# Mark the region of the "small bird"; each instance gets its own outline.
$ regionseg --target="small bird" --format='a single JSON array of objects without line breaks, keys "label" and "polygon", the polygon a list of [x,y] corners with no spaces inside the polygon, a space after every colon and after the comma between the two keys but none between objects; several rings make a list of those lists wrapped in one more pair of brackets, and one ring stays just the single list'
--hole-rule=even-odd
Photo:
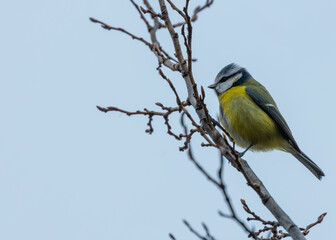
[{"label": "small bird", "polygon": [[290,153],[302,163],[306,167],[319,179],[325,176],[324,172],[305,154],[301,151],[293,136],[291,131],[272,97],[265,87],[255,80],[246,69],[232,63],[222,69],[218,74],[213,85],[207,86],[215,91],[218,97],[220,113],[219,119],[223,127],[234,140],[237,145],[246,149],[238,155],[242,156],[250,149],[253,151],[267,151],[275,149]]}]

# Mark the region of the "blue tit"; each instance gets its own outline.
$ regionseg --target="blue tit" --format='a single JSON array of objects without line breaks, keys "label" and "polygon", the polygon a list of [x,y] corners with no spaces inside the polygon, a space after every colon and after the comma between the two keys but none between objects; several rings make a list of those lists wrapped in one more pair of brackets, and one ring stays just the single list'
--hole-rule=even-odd
[{"label": "blue tit", "polygon": [[291,131],[272,97],[265,87],[258,82],[250,75],[246,69],[232,63],[223,68],[218,74],[214,83],[208,87],[214,89],[218,97],[219,103],[220,114],[219,118],[222,125],[238,146],[247,149],[240,154],[242,156],[247,150],[258,151],[267,151],[276,149],[290,153],[302,163],[306,167],[319,179],[326,174],[305,154],[300,149],[293,136]]}]

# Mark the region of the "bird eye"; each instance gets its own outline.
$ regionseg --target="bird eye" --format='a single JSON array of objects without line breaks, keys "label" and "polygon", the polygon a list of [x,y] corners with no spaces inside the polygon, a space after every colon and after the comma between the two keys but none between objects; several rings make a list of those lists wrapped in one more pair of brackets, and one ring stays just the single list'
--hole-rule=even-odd
[{"label": "bird eye", "polygon": [[240,72],[236,72],[234,73],[233,73],[228,76],[224,76],[218,81],[220,82],[224,82],[229,79],[236,75],[240,74]]},{"label": "bird eye", "polygon": [[219,81],[219,82],[223,82],[227,80],[229,77],[223,76]]},{"label": "bird eye", "polygon": [[224,76],[218,81],[220,82],[224,82],[236,74],[232,74],[228,76]]}]

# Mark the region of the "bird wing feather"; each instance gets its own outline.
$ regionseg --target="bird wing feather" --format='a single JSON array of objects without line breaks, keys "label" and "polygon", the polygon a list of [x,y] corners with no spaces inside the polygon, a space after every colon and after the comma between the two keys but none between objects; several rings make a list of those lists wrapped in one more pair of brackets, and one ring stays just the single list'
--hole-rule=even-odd
[{"label": "bird wing feather", "polygon": [[[290,129],[285,120],[279,111],[274,101],[270,95],[265,88],[262,88],[253,86],[249,86],[245,88],[245,91],[250,98],[271,118],[273,119],[279,128],[280,131],[284,138],[287,139],[294,149],[300,153],[301,151],[298,146],[292,134]],[[265,96],[267,97],[261,97],[263,96],[261,95]]]}]

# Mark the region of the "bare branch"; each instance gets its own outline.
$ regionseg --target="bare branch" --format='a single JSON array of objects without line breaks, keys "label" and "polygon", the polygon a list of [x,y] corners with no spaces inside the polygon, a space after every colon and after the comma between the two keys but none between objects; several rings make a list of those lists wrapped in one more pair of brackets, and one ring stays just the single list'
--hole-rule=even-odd
[{"label": "bare branch", "polygon": [[[101,24],[101,27],[107,30],[114,30],[122,32],[131,37],[143,43],[150,48],[150,49],[157,57],[160,63],[161,63],[172,70],[173,71],[180,71],[180,66],[181,65],[177,64],[177,60],[172,57],[164,50],[163,50],[156,39],[156,32],[160,25],[156,19],[155,23],[156,23],[153,28],[148,24],[147,20],[146,20],[137,6],[139,5],[135,5],[141,17],[146,24],[150,33],[153,44],[150,43],[144,39],[133,34],[122,28],[117,27],[113,27],[103,22],[91,17],[90,19],[92,22]],[[147,2],[146,0],[143,1]],[[149,3],[148,6],[150,6]]]},{"label": "bare branch", "polygon": [[[212,183],[217,187],[219,188],[224,197],[224,199],[230,210],[230,215],[223,214],[222,212],[219,212],[220,215],[234,220],[247,232],[252,236],[254,236],[254,233],[245,225],[241,219],[239,219],[234,209],[230,199],[226,190],[226,187],[223,181],[222,175],[224,164],[224,160],[221,154],[220,157],[220,166],[218,170],[218,173],[219,181],[215,180],[196,160],[192,152],[190,145],[189,146],[188,152],[189,158],[198,170]],[[184,129],[184,130],[187,135],[188,130],[186,126],[183,121],[183,115],[181,118],[181,124]]]},{"label": "bare branch", "polygon": [[173,9],[181,15],[183,19],[184,18],[185,20],[185,16],[183,12],[177,7],[173,4],[171,0],[167,0],[167,1],[170,5],[172,9]]},{"label": "bare branch", "polygon": [[[185,135],[186,134],[182,135],[184,134],[180,134],[180,137],[185,137],[186,139],[184,143],[184,146],[179,148],[180,151],[184,151],[184,150],[188,149],[189,143],[190,145],[191,138],[194,133],[199,132],[198,129],[191,129],[189,133]],[[211,145],[209,144],[208,144],[209,146]]]},{"label": "bare branch", "polygon": [[139,6],[132,0],[130,0],[131,2],[138,12],[141,18],[144,22],[146,25],[148,30],[150,30],[152,27],[146,19],[141,11]]},{"label": "bare branch", "polygon": [[206,233],[207,238],[210,240],[216,240],[210,232],[210,231],[206,224],[204,223],[202,223],[202,225]]},{"label": "bare branch", "polygon": [[185,79],[188,92],[188,100],[195,108],[197,103],[196,101],[196,97],[197,99],[198,95],[195,91],[195,94],[193,89],[194,83],[192,83],[190,77],[187,72],[187,69],[186,62],[184,59],[181,48],[178,38],[178,34],[175,31],[172,24],[170,19],[168,13],[164,0],[159,0],[160,7],[163,20],[164,20],[171,37],[174,45],[175,50],[175,54],[180,64],[181,68],[182,77]]},{"label": "bare branch", "polygon": [[[280,229],[277,234],[283,238],[289,236],[296,240],[303,240],[309,229],[322,221],[326,213],[321,215],[315,223],[309,225],[304,229],[298,227],[280,207],[267,190],[263,184],[250,167],[245,160],[241,159],[234,150],[234,143],[232,148],[223,135],[217,131],[209,114],[204,101],[205,96],[204,89],[201,87],[201,97],[198,93],[197,86],[192,73],[192,24],[197,18],[198,13],[209,7],[213,4],[214,0],[206,0],[204,5],[196,7],[191,18],[188,12],[189,0],[187,0],[183,12],[174,5],[171,0],[167,0],[172,8],[180,14],[184,18],[184,23],[173,25],[168,13],[165,0],[158,0],[159,2],[161,13],[156,13],[147,0],[143,0],[147,10],[139,6],[132,0],[130,0],[139,13],[140,17],[146,25],[151,39],[151,43],[133,34],[122,28],[113,27],[93,18],[89,18],[92,22],[101,24],[104,29],[120,31],[148,46],[158,59],[159,65],[158,71],[162,78],[166,80],[176,97],[177,107],[166,107],[159,103],[156,104],[165,112],[150,111],[146,109],[142,111],[131,112],[113,107],[105,108],[98,107],[98,109],[105,112],[112,111],[118,111],[129,115],[147,115],[149,120],[148,123],[149,128],[145,132],[153,133],[152,122],[154,116],[160,116],[164,118],[168,133],[179,140],[185,138],[184,146],[180,148],[184,150],[189,146],[188,154],[190,159],[203,175],[220,189],[229,208],[231,214],[225,214],[220,211],[220,216],[229,217],[239,223],[253,238],[258,239],[257,237],[261,232],[272,231],[274,236],[278,225],[281,225],[289,233],[282,233]],[[230,198],[228,197],[222,177],[223,160],[221,157],[220,166],[217,174],[219,179],[217,180],[204,170],[195,159],[190,148],[190,142],[192,135],[198,131],[208,142],[201,146],[210,146],[217,147],[220,151],[222,156],[228,159],[235,168],[243,174],[247,182],[259,196],[262,202],[270,211],[279,222],[263,221],[255,213],[244,207],[245,211],[248,211],[253,217],[248,220],[260,221],[269,225],[255,233],[249,230],[241,220],[237,216],[232,205]],[[187,102],[182,102],[171,80],[166,77],[160,68],[162,64],[173,71],[179,71],[185,81],[188,93]],[[172,112],[183,112],[182,117],[186,115],[195,128],[189,131],[183,123],[182,124],[186,133],[178,135],[172,132],[168,117]],[[164,26],[169,32],[175,51],[174,55],[177,59],[171,56],[161,47],[156,35],[157,30]],[[179,40],[179,35],[173,28],[177,26],[182,26],[182,34],[187,54],[187,62],[184,58]],[[193,106],[202,124],[200,126],[185,108],[189,103]],[[152,27],[143,14],[150,13],[154,23]],[[206,233],[205,238],[209,238],[210,234],[205,224],[203,227]],[[171,240],[176,238],[172,235],[170,235]],[[164,21],[164,24],[160,23],[160,19]],[[192,226],[186,224],[190,230]],[[185,31],[186,24],[187,34]]]},{"label": "bare branch", "polygon": [[160,68],[159,66],[157,69],[158,70],[161,77],[167,81],[170,87],[174,93],[176,97],[176,101],[177,105],[181,107],[181,111],[182,110],[181,101],[179,96],[173,84],[170,79],[169,80]]},{"label": "bare branch", "polygon": [[152,18],[159,17],[157,18],[162,18],[162,15],[155,12],[151,9],[144,9],[144,8],[140,6],[141,11],[145,14],[149,13],[150,14]]},{"label": "bare branch", "polygon": [[308,225],[303,231],[303,234],[306,235],[308,234],[310,229],[316,225],[322,223],[322,222],[324,218],[327,214],[327,212],[326,212],[322,214],[318,217],[317,221],[313,223]]},{"label": "bare branch", "polygon": [[169,233],[169,237],[173,240],[176,240],[175,236],[171,233]]},{"label": "bare branch", "polygon": [[262,224],[267,225],[274,225],[278,223],[274,221],[266,221],[259,217],[258,215],[251,211],[247,205],[245,200],[241,199],[241,202],[245,211],[249,214],[253,216],[253,218],[247,218],[248,221],[252,221],[252,220],[256,221],[260,221]]},{"label": "bare branch", "polygon": [[142,38],[135,35],[122,28],[118,27],[113,27],[109,25],[94,18],[91,17],[89,18],[92,22],[101,24],[101,27],[107,30],[113,30],[122,32],[131,37],[133,38],[131,39],[135,39],[143,43],[151,49],[152,49],[153,46],[147,41]]},{"label": "bare branch", "polygon": [[214,0],[206,0],[205,4],[203,6],[199,6],[195,8],[193,15],[191,18],[192,23],[193,22],[197,20],[198,18],[198,13],[199,13],[205,9],[210,7],[214,2]]},{"label": "bare branch", "polygon": [[200,239],[203,240],[207,240],[207,238],[203,236],[199,233],[191,226],[187,220],[183,220],[183,222],[192,233]]},{"label": "bare branch", "polygon": [[[281,226],[279,222],[273,221],[267,221],[263,219],[254,212],[250,210],[250,209],[247,205],[245,200],[241,199],[241,202],[243,206],[243,208],[248,214],[252,216],[247,218],[248,221],[253,221],[260,222],[263,226],[264,224],[264,228],[261,229],[254,233],[258,240],[274,240],[276,239],[278,240],[289,237],[291,236],[287,233],[283,233],[282,230],[277,229]],[[317,221],[311,224],[310,224],[305,228],[300,228],[300,231],[301,229],[303,235],[307,235],[309,233],[309,229],[318,224],[322,222],[327,213],[324,213],[318,217]],[[263,233],[268,233],[273,236],[270,238],[266,238],[262,236],[258,236],[262,234]],[[248,237],[252,237],[251,235]]]},{"label": "bare branch", "polygon": [[[169,122],[169,115],[175,112],[180,112],[182,108],[178,107],[166,107],[161,103],[156,103],[156,105],[160,107],[167,112],[163,112],[151,111],[145,108],[144,109],[143,111],[138,110],[133,112],[125,110],[115,107],[109,107],[105,108],[98,106],[97,107],[99,110],[106,113],[112,111],[120,112],[125,114],[129,116],[136,115],[141,115],[148,116],[148,122],[147,124],[149,128],[144,132],[151,134],[154,130],[152,126],[153,116],[161,116],[166,121],[164,122],[167,127],[167,133],[175,138],[175,139],[180,140],[183,138],[176,134],[171,131],[171,126]],[[181,106],[187,106],[190,104],[186,102],[181,102]]]},{"label": "bare branch", "polygon": [[[214,0],[207,0],[203,6],[197,6],[194,10],[193,15],[190,20],[192,21],[190,22],[195,22],[198,18],[198,13],[199,13],[205,9],[210,7],[213,4]],[[182,26],[186,24],[185,20],[184,22],[180,22],[173,25],[174,29],[176,27]]]}]

